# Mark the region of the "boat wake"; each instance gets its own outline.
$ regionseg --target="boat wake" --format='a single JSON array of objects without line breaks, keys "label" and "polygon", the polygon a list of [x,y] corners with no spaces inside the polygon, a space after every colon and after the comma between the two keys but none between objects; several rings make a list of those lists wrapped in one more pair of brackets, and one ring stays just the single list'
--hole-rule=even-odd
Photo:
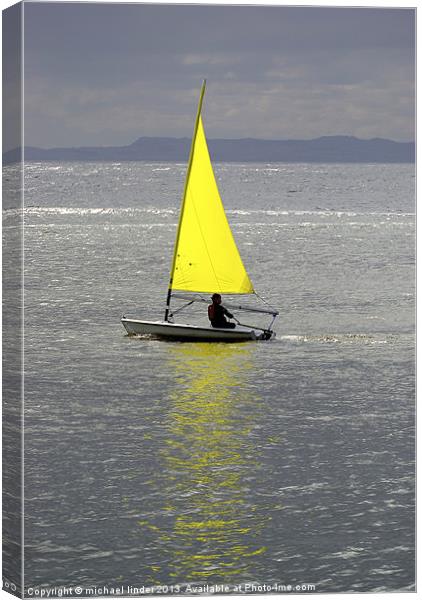
[{"label": "boat wake", "polygon": [[373,345],[394,343],[397,339],[397,334],[378,334],[356,333],[335,333],[336,334],[294,335],[278,335],[276,339],[279,341],[286,341],[296,343],[312,343],[345,344],[366,344]]}]

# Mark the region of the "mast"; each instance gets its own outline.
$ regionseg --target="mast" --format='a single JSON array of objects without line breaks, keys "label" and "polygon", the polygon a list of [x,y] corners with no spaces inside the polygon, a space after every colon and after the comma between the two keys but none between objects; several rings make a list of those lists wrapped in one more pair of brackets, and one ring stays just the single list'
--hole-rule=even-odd
[{"label": "mast", "polygon": [[178,243],[179,239],[185,204],[187,190],[192,164],[195,144],[201,113],[202,104],[206,85],[206,80],[204,79],[202,84],[193,134],[188,165],[185,181],[185,183],[182,201],[178,226],[175,243],[168,290],[165,310],[164,321],[168,321],[172,291],[173,278],[176,260]]}]

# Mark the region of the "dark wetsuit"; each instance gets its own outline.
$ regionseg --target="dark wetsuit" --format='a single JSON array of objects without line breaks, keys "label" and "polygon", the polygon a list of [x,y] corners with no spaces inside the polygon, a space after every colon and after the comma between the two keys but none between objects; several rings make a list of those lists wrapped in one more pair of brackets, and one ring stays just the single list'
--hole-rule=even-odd
[{"label": "dark wetsuit", "polygon": [[235,324],[231,323],[226,320],[225,316],[231,318],[234,316],[223,307],[220,304],[214,303],[208,307],[208,313],[211,323],[212,327],[219,328],[235,328]]}]

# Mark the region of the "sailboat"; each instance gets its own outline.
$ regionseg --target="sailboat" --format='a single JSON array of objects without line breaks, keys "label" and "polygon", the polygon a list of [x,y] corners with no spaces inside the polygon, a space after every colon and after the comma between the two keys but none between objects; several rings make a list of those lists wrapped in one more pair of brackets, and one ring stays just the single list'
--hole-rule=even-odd
[{"label": "sailboat", "polygon": [[265,307],[250,307],[244,304],[234,303],[224,303],[224,307],[236,311],[246,311],[266,314],[272,317],[270,325],[266,328],[242,324],[234,317],[236,324],[235,328],[219,328],[174,322],[174,314],[182,309],[171,310],[171,302],[173,298],[186,300],[187,304],[180,308],[185,308],[195,302],[211,302],[201,294],[254,295],[259,298],[245,269],[227,220],[215,178],[206,140],[201,113],[206,83],[204,79],[201,90],[191,147],[175,244],[164,316],[163,321],[149,321],[123,316],[121,322],[129,335],[144,335],[171,340],[234,342],[253,340],[268,340],[276,335],[270,328],[279,312],[265,303]]}]

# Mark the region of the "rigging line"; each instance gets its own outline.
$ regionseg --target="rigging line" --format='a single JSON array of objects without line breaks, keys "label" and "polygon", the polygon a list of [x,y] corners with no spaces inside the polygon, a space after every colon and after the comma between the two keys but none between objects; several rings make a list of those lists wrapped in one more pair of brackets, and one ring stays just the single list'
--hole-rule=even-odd
[{"label": "rigging line", "polygon": [[[224,305],[225,307],[230,308],[234,310],[238,310],[250,312],[264,313],[278,316],[278,311],[273,308],[260,308],[247,306],[242,306],[238,304],[228,301],[227,303],[225,300]],[[173,292],[173,297],[186,300],[191,300],[192,296],[177,292]],[[200,293],[194,293],[195,295],[193,299],[197,302],[204,302],[209,303],[209,299],[207,299],[200,295]]]},{"label": "rigging line", "polygon": [[235,318],[237,317],[233,317],[233,318],[239,326],[247,327],[265,332],[271,331],[269,328],[265,329],[264,328],[252,325],[245,324],[240,322]]},{"label": "rigging line", "polygon": [[275,312],[278,314],[279,311],[276,309],[268,302],[262,297],[254,290],[254,295],[258,298],[265,304]]},{"label": "rigging line", "polygon": [[198,294],[199,297],[201,301],[206,302],[204,303],[208,303],[209,302],[209,298],[206,298],[204,297],[200,294]]},{"label": "rigging line", "polygon": [[172,311],[170,316],[173,316],[180,311],[194,303],[194,299],[186,304]]}]

